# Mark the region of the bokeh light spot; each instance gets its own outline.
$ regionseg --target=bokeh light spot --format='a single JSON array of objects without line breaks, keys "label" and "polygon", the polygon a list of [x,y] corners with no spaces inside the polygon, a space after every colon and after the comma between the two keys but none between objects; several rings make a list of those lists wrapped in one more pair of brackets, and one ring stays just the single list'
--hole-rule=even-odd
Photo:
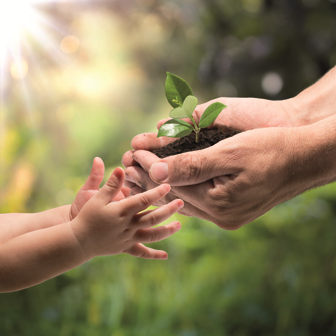
[{"label": "bokeh light spot", "polygon": [[74,53],[78,50],[80,43],[78,38],[74,36],[67,36],[63,38],[60,44],[60,49],[65,53],[69,54]]},{"label": "bokeh light spot", "polygon": [[262,5],[262,1],[260,0],[243,0],[242,3],[244,9],[248,12],[252,14],[258,13],[260,10]]},{"label": "bokeh light spot", "polygon": [[218,81],[215,85],[216,90],[219,97],[236,97],[238,94],[236,87],[231,83],[229,81],[221,80],[222,81]]},{"label": "bokeh light spot", "polygon": [[262,79],[262,88],[265,93],[269,95],[277,95],[281,90],[283,86],[283,80],[281,76],[278,73],[274,72],[269,72],[264,75]]}]

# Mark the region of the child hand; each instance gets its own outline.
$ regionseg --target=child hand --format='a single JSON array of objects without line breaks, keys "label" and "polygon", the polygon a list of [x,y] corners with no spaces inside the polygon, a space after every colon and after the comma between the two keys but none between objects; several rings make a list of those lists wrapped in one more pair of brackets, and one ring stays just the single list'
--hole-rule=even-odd
[{"label": "child hand", "polygon": [[97,256],[127,253],[131,255],[148,259],[167,259],[167,253],[149,248],[141,244],[159,241],[168,237],[180,229],[181,225],[179,222],[174,222],[164,226],[153,228],[151,227],[160,223],[168,218],[183,207],[183,201],[178,199],[157,209],[139,213],[158,201],[170,191],[170,185],[161,185],[151,190],[127,199],[123,199],[117,202],[110,202],[121,192],[125,177],[124,171],[120,168],[116,168],[106,183],[83,207],[76,218],[70,223],[74,234],[87,259]]},{"label": "child hand", "polygon": [[[104,164],[101,158],[97,157],[93,160],[92,168],[89,176],[87,180],[77,194],[75,199],[71,206],[70,211],[69,217],[70,221],[74,219],[78,214],[87,201],[91,199],[99,190],[99,186],[103,180],[104,176]],[[120,192],[114,197],[113,201],[118,201],[127,197],[128,197],[130,192],[129,189],[123,186]]]}]

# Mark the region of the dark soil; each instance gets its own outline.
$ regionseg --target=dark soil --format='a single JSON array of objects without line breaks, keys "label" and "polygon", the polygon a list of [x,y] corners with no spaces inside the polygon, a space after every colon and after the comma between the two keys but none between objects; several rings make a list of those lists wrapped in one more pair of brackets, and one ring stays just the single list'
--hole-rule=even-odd
[{"label": "dark soil", "polygon": [[183,137],[159,149],[152,152],[160,158],[164,158],[169,156],[176,155],[182,153],[191,151],[195,151],[207,148],[214,145],[220,141],[240,133],[239,131],[233,131],[225,133],[217,129],[202,129],[199,135],[197,144],[195,138],[195,133],[193,132],[187,136]]}]

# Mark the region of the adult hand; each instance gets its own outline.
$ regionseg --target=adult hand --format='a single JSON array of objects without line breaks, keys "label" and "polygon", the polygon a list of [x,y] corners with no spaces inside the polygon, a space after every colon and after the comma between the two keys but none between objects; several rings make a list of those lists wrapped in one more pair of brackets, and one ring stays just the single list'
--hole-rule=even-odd
[{"label": "adult hand", "polygon": [[[221,98],[214,100],[224,103],[228,106],[219,116],[211,127],[215,127],[221,129],[231,128],[232,129],[247,130],[256,128],[274,126],[292,126],[295,122],[295,117],[290,118],[290,114],[287,110],[291,104],[260,99],[248,98],[243,99],[237,98]],[[177,139],[164,137],[158,138],[156,133],[145,133],[137,136],[132,140],[132,147],[136,150],[125,153],[123,159],[123,163],[126,168],[126,181],[125,185],[131,188],[132,194],[137,194],[157,186],[157,183],[151,180],[148,175],[149,167],[156,161],[160,159],[151,153],[137,152],[139,150],[143,150],[150,151],[163,146]],[[179,213],[189,216],[195,216],[209,220],[221,225],[215,218],[211,216],[212,211],[210,203],[205,207],[199,204],[198,196],[200,188],[190,186],[191,179],[188,183],[179,181],[180,187],[174,186],[169,194],[156,205],[161,205],[170,201],[176,197],[181,198],[185,201],[185,207]],[[187,160],[194,162],[198,161],[198,156],[193,153],[186,158],[178,156],[177,160],[183,164],[184,168],[189,170],[189,174],[195,173],[195,168],[188,166]],[[214,101],[197,106],[194,115],[194,119],[198,122],[205,109]],[[226,180],[229,178],[222,176],[224,173],[218,173],[222,180]],[[161,120],[158,124],[159,128],[165,120]],[[189,184],[186,188],[181,187],[184,183]],[[210,150],[205,150],[204,154],[206,155]],[[178,165],[181,163],[176,162],[172,165]],[[195,185],[201,182],[195,181]],[[191,192],[191,196],[185,194]],[[209,182],[209,189],[212,182]]]},{"label": "adult hand", "polygon": [[[320,139],[328,124],[322,127],[309,126],[289,128],[274,127],[247,131],[225,140],[209,148],[200,151],[185,153],[160,160],[153,154],[147,151],[140,150],[133,152],[133,157],[142,167],[130,166],[125,170],[129,180],[139,186],[132,186],[132,192],[136,194],[154,187],[160,183],[168,183],[173,186],[169,195],[164,200],[164,204],[177,196],[185,201],[185,207],[179,213],[190,216],[194,216],[208,220],[225,229],[236,229],[260,216],[278,204],[316,186],[330,182],[330,168],[325,175],[323,165],[330,167],[324,154],[320,163],[316,153],[327,151],[330,146],[330,140],[325,143]],[[334,138],[333,129],[329,134]]]},{"label": "adult hand", "polygon": [[[294,126],[296,118],[288,110],[291,106],[288,101],[282,102],[270,101],[261,99],[247,98],[220,98],[215,100],[224,103],[228,106],[219,116],[211,127],[215,127],[221,129],[231,128],[232,129],[246,130],[263,127],[274,126]],[[153,183],[148,183],[148,176],[146,176],[146,171],[141,170],[139,163],[134,160],[134,151],[128,151],[124,156],[122,161],[126,168],[126,186],[130,187],[133,194],[142,192],[147,188],[155,187]],[[136,150],[146,150],[150,151],[157,148],[160,148],[177,139],[163,137],[157,138],[157,133],[145,133],[135,137],[132,142],[132,147]],[[193,117],[198,121],[207,106],[214,102],[213,101],[197,106]],[[196,211],[187,201],[183,213],[186,215],[191,215],[191,211],[188,212],[188,208],[193,209],[192,213],[197,216]],[[132,174],[137,170],[137,176],[132,183]],[[165,198],[173,197],[172,195],[177,188],[173,188],[171,194]],[[207,219],[207,217],[204,213],[197,215]],[[165,120],[161,120],[158,124],[159,128]],[[145,167],[148,166],[141,160]],[[153,162],[153,155],[150,162]],[[155,157],[156,161],[159,158]]]},{"label": "adult hand", "polygon": [[[176,140],[163,137],[157,138],[155,133],[140,134],[133,139],[132,146],[135,151],[126,152],[122,160],[125,167],[128,181],[126,185],[131,188],[131,193],[136,194],[153,187],[159,182],[157,174],[164,180],[165,169],[163,164],[152,166],[154,162],[168,162],[168,178],[165,180],[173,186],[171,193],[165,199],[179,197],[185,200],[185,208],[179,212],[188,215],[208,219],[225,228],[236,228],[264,213],[273,206],[310,188],[333,181],[335,166],[330,153],[335,150],[335,99],[333,94],[336,83],[336,67],[319,81],[295,97],[284,101],[272,101],[250,98],[221,98],[216,100],[228,106],[219,116],[211,127],[237,129],[245,132],[220,142],[211,148],[200,151],[182,154],[161,160],[149,152]],[[196,107],[194,118],[199,120],[206,107],[214,101]],[[158,124],[159,128],[165,120],[161,120]],[[321,141],[321,135],[326,141]]]}]

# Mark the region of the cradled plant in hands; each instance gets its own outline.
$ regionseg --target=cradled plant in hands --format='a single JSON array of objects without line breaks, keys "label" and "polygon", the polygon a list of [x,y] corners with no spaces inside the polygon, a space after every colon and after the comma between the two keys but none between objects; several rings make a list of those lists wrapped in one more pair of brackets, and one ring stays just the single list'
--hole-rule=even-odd
[{"label": "cradled plant in hands", "polygon": [[[216,102],[207,107],[207,108],[202,115],[198,125],[197,124],[192,115],[198,103],[198,99],[193,94],[192,90],[187,82],[181,78],[171,73],[167,72],[167,77],[165,87],[166,96],[169,103],[174,109],[170,111],[170,116],[172,119],[163,124],[160,128],[157,137],[165,136],[175,138],[180,138],[189,135],[193,130],[196,135],[196,142],[198,142],[198,135],[201,129],[211,125],[226,106],[220,102]],[[189,118],[193,125],[191,125],[183,120],[180,120],[183,118]]]}]

